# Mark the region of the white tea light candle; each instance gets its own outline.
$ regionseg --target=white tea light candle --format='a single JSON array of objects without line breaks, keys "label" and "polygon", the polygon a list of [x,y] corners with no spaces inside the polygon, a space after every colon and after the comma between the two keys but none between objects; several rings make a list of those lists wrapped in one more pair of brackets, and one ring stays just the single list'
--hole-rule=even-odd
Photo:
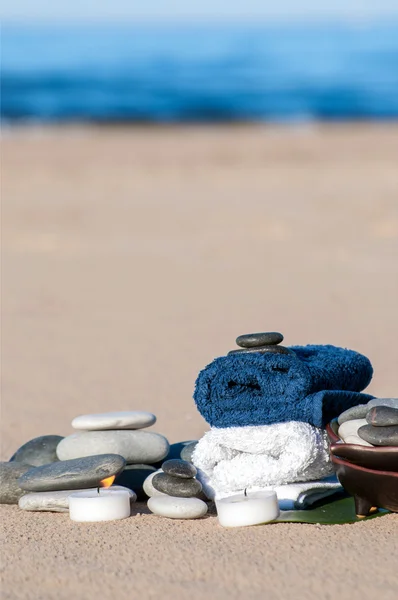
[{"label": "white tea light candle", "polygon": [[272,521],[276,519],[280,513],[277,496],[274,491],[261,491],[248,494],[244,493],[216,500],[215,501],[220,525],[224,527],[232,527],[256,525]]},{"label": "white tea light candle", "polygon": [[130,516],[130,497],[127,490],[114,490],[110,488],[104,489],[90,490],[74,493],[69,496],[69,512],[71,520],[79,522],[95,522],[117,520],[123,519]]}]

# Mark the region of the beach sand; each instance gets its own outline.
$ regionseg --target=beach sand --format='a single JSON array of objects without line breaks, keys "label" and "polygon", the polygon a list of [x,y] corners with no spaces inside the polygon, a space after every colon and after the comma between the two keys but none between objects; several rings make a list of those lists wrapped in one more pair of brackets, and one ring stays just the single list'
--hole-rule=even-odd
[{"label": "beach sand", "polygon": [[[285,334],[285,344],[328,343],[354,348],[370,357],[376,371],[369,391],[379,396],[398,396],[398,268],[398,125],[383,125],[89,128],[17,129],[3,133],[2,148],[2,459],[6,461],[20,444],[40,434],[71,434],[70,421],[78,414],[111,410],[146,409],[158,415],[156,429],[172,442],[198,438],[208,429],[191,399],[197,372],[214,358],[232,349],[237,334],[272,329]],[[196,522],[174,522],[150,515],[144,504],[136,505],[140,516],[108,524],[74,524],[64,514],[24,513],[14,506],[0,506],[4,540],[1,551],[3,568],[2,599],[50,599],[211,598],[234,600],[303,598],[396,599],[397,591],[398,514],[347,526],[284,524],[235,530],[222,530],[215,516]]]}]

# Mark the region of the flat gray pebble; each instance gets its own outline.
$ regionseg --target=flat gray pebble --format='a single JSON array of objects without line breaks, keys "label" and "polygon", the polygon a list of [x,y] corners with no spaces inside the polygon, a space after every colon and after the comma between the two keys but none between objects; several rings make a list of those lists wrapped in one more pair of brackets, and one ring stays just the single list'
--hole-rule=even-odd
[{"label": "flat gray pebble", "polygon": [[369,409],[375,406],[389,406],[393,408],[398,408],[398,398],[374,398],[368,402],[368,405]]},{"label": "flat gray pebble", "polygon": [[[22,510],[31,511],[64,512],[69,512],[69,497],[73,492],[96,491],[96,488],[88,488],[90,489],[66,490],[51,491],[45,492],[28,493],[21,497],[18,504]],[[112,489],[117,490],[124,490],[128,491],[130,498],[130,503],[134,503],[137,498],[135,493],[131,490],[122,486],[112,485]]]},{"label": "flat gray pebble", "polygon": [[374,426],[393,426],[398,425],[398,408],[394,408],[387,406],[377,406],[370,409],[366,415],[366,419],[368,423]]},{"label": "flat gray pebble", "polygon": [[163,493],[171,496],[189,498],[194,497],[202,491],[202,486],[200,482],[195,479],[184,479],[171,476],[164,473],[159,473],[154,476],[152,480],[152,484],[154,488]]},{"label": "flat gray pebble", "polygon": [[370,425],[366,425],[359,428],[358,433],[359,436],[370,444],[378,446],[398,446],[398,426],[387,426],[383,427]]},{"label": "flat gray pebble", "polygon": [[163,463],[162,468],[163,472],[169,475],[180,478],[185,479],[190,479],[195,477],[197,473],[197,469],[190,463],[186,461],[179,459],[171,459]]},{"label": "flat gray pebble", "polygon": [[19,478],[33,466],[15,461],[11,462],[0,462],[0,504],[17,504],[19,499],[26,493],[20,486],[18,482]]},{"label": "flat gray pebble", "polygon": [[59,460],[56,453],[56,449],[63,437],[56,435],[46,435],[44,436],[37,437],[27,442],[18,449],[10,459],[10,462],[16,461],[35,466],[40,466],[54,462]]},{"label": "flat gray pebble", "polygon": [[208,512],[208,507],[206,503],[199,499],[195,498],[188,498],[165,496],[153,496],[148,501],[148,508],[155,514],[162,517],[177,519],[195,519],[203,517]]},{"label": "flat gray pebble", "polygon": [[369,409],[367,404],[361,404],[348,409],[339,415],[338,420],[338,424],[341,425],[349,420],[364,419]]},{"label": "flat gray pebble", "polygon": [[138,430],[106,430],[102,431],[86,431],[76,433],[64,438],[57,447],[57,455],[60,460],[66,460],[107,453],[119,454],[124,457],[128,464],[135,464],[140,463],[151,464],[164,459],[167,455],[169,451],[169,443],[165,437],[157,433]]},{"label": "flat gray pebble", "polygon": [[23,490],[36,492],[97,487],[103,479],[119,474],[125,468],[125,461],[123,457],[115,454],[102,454],[104,455],[93,456],[58,462],[38,467],[31,468],[19,478],[18,483]]}]

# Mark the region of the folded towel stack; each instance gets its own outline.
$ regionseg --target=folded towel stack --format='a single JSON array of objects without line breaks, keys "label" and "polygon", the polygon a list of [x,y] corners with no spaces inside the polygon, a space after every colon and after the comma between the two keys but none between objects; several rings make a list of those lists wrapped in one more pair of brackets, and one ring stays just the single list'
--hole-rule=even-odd
[{"label": "folded towel stack", "polygon": [[[331,346],[314,346],[285,348],[270,344],[237,351],[215,360],[198,375],[194,397],[199,411],[212,428],[198,443],[193,456],[204,490],[211,498],[228,496],[243,490],[276,489],[281,508],[306,507],[312,502],[341,489],[337,481],[330,477],[333,471],[329,458],[327,439],[322,427],[345,409],[368,401],[372,396],[360,393],[372,378],[372,366],[367,358],[355,352]],[[263,337],[277,334],[253,334],[247,338]]]}]

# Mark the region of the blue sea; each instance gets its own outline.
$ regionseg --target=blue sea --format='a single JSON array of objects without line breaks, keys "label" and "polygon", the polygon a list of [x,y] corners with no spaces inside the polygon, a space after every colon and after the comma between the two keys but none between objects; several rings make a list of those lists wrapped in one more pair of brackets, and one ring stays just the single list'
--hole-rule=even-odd
[{"label": "blue sea", "polygon": [[40,26],[4,25],[2,33],[2,83],[1,116],[3,123],[85,121],[104,122],[271,121],[386,119],[398,118],[398,23],[348,23],[244,25],[156,26],[144,25]]}]

